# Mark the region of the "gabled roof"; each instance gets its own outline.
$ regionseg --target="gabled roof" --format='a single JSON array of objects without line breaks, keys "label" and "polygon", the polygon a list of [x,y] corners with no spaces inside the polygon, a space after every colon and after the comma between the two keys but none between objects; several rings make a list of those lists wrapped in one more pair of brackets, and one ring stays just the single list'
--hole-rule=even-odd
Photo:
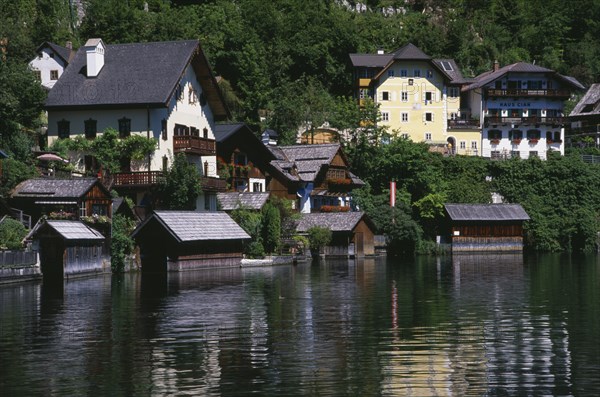
[{"label": "gabled roof", "polygon": [[97,178],[73,178],[69,179],[49,178],[38,178],[26,180],[22,182],[13,189],[11,198],[33,198],[70,199],[83,197],[96,184],[110,197],[109,193],[104,187]]},{"label": "gabled roof", "polygon": [[426,54],[420,49],[413,44],[409,43],[401,47],[393,52],[393,59],[400,60],[431,60],[432,58]]},{"label": "gabled roof", "polygon": [[84,46],[77,52],[71,63],[49,93],[46,103],[46,109],[61,108],[87,108],[136,107],[142,106],[157,107],[168,106],[188,65],[192,66],[216,119],[229,117],[229,113],[224,103],[212,72],[197,40],[178,41],[106,45],[104,56],[104,65],[97,77],[89,78],[86,74],[86,52]]},{"label": "gabled roof", "polygon": [[350,54],[350,58],[353,66],[358,67],[383,68],[393,59],[393,54]]},{"label": "gabled roof", "polygon": [[215,125],[214,132],[215,139],[217,143],[225,141],[228,138],[232,136],[236,133],[244,129],[249,129],[247,130],[251,132],[248,127],[245,123],[231,123],[227,124],[219,124]]},{"label": "gabled roof", "polygon": [[520,204],[445,204],[445,209],[452,220],[457,221],[525,221],[531,219]]},{"label": "gabled roof", "polygon": [[[335,156],[340,150],[340,144],[316,144],[314,145],[301,145],[268,147],[271,151],[279,160],[272,161],[271,164],[279,170],[287,174],[293,179],[297,176],[297,179],[307,182],[313,182],[324,165],[329,165]],[[295,168],[298,175],[290,174],[286,168],[290,166]]]},{"label": "gabled roof", "polygon": [[595,83],[590,87],[586,93],[576,105],[572,111],[569,116],[590,115],[596,115],[600,114],[600,83]]},{"label": "gabled roof", "polygon": [[260,210],[265,204],[270,196],[270,192],[228,192],[226,193],[217,193],[217,199],[222,210],[229,211],[240,208],[255,210]]},{"label": "gabled roof", "polygon": [[303,214],[297,224],[296,230],[299,232],[306,232],[312,227],[316,226],[328,228],[333,232],[351,232],[364,217],[365,220],[373,230],[375,228],[363,212],[338,212],[336,213],[311,213]]},{"label": "gabled roof", "polygon": [[572,87],[578,89],[584,89],[583,85],[576,80],[575,78],[561,75],[555,71],[536,65],[523,62],[517,62],[500,68],[496,71],[488,71],[481,74],[475,78],[473,83],[464,88],[463,91],[466,91],[482,87],[500,78],[509,73],[541,73],[554,75],[554,77]]},{"label": "gabled roof", "polygon": [[157,222],[163,228],[179,243],[202,241],[231,240],[238,239],[249,239],[250,237],[227,213],[223,212],[170,211],[155,211],[152,215],[147,218],[136,228],[132,234],[134,238],[151,222]]},{"label": "gabled roof", "polygon": [[102,241],[106,238],[101,233],[80,221],[62,220],[50,220],[38,223],[31,231],[25,239],[33,238],[42,230],[49,228],[56,232],[65,240],[71,241],[75,240]]},{"label": "gabled roof", "polygon": [[36,52],[40,52],[44,48],[48,47],[55,53],[67,64],[69,64],[73,57],[75,53],[72,49],[65,47],[59,45],[51,42],[44,42],[37,48]]},{"label": "gabled roof", "polygon": [[464,78],[456,62],[452,59],[433,59],[434,64],[441,70],[449,77],[451,83],[459,84],[463,84],[471,81],[474,79],[468,79]]}]

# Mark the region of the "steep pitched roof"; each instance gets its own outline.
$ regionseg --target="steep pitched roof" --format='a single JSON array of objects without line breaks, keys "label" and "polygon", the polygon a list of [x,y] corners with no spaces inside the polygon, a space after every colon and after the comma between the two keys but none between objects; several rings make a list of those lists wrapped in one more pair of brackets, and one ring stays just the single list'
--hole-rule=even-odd
[{"label": "steep pitched roof", "polygon": [[166,106],[174,93],[187,66],[191,64],[202,87],[215,118],[226,118],[229,114],[223,101],[215,79],[197,40],[106,45],[104,56],[104,65],[97,77],[88,78],[86,74],[86,53],[83,47],[75,55],[71,63],[49,93],[46,103],[46,109],[61,108],[79,108],[136,107],[140,106],[161,107]]},{"label": "steep pitched roof", "polygon": [[225,193],[217,193],[217,198],[222,210],[229,211],[240,208],[244,208],[254,210],[260,210],[264,205],[270,196],[270,192],[229,192]]},{"label": "steep pitched roof", "polygon": [[22,182],[13,189],[11,197],[16,198],[21,198],[25,197],[30,198],[70,199],[82,197],[97,183],[105,192],[109,197],[109,194],[97,178],[73,178],[69,179],[49,178],[37,178],[27,180]]},{"label": "steep pitched roof", "polygon": [[445,209],[452,220],[457,221],[525,221],[531,219],[520,204],[445,204]]},{"label": "steep pitched roof", "polygon": [[[312,182],[316,177],[323,166],[330,164],[333,159],[340,149],[340,144],[319,144],[317,145],[301,145],[268,147],[271,151],[279,160],[272,161],[271,164],[291,179]],[[293,166],[298,174],[292,174],[287,170]]]},{"label": "steep pitched roof", "polygon": [[589,115],[596,115],[600,114],[600,83],[592,84],[586,93],[576,105],[570,114],[570,116]]},{"label": "steep pitched roof", "polygon": [[350,58],[353,66],[358,67],[383,68],[393,59],[393,54],[350,54]]},{"label": "steep pitched roof", "polygon": [[500,68],[496,71],[488,71],[481,74],[475,78],[473,83],[464,88],[463,91],[466,91],[482,87],[500,78],[509,73],[545,73],[554,75],[557,79],[562,81],[568,85],[578,89],[584,89],[583,85],[576,80],[575,78],[561,75],[555,71],[536,65],[523,62],[517,62]]},{"label": "steep pitched roof", "polygon": [[79,240],[98,241],[102,241],[106,238],[101,233],[80,221],[60,220],[49,220],[42,223],[38,223],[34,229],[28,234],[27,239],[32,238],[41,230],[48,228],[52,229],[57,233],[65,240]]},{"label": "steep pitched roof", "polygon": [[215,139],[218,143],[224,141],[228,138],[232,136],[236,133],[245,128],[248,128],[245,123],[230,123],[228,124],[217,124],[214,129],[214,133]]},{"label": "steep pitched roof", "polygon": [[134,238],[140,231],[144,229],[149,222],[157,222],[179,243],[187,242],[221,240],[247,239],[251,238],[229,215],[224,212],[170,211],[156,211],[137,227],[132,234]]},{"label": "steep pitched roof", "polygon": [[67,64],[69,64],[73,57],[75,53],[72,49],[65,47],[59,45],[51,42],[44,42],[37,48],[36,52],[40,52],[44,48],[48,47],[55,53]]},{"label": "steep pitched roof", "polygon": [[299,232],[307,232],[311,227],[318,226],[327,228],[334,232],[351,232],[361,220],[364,217],[370,227],[374,228],[371,223],[363,212],[339,212],[337,213],[311,213],[303,214],[297,224],[296,230]]},{"label": "steep pitched roof", "polygon": [[432,58],[426,54],[420,49],[413,44],[409,43],[401,47],[393,52],[393,59],[400,60],[431,60]]},{"label": "steep pitched roof", "polygon": [[456,62],[452,59],[433,59],[434,64],[439,68],[437,69],[443,70],[450,79],[450,83],[461,84],[466,83],[472,81],[472,79],[468,79],[464,78]]}]

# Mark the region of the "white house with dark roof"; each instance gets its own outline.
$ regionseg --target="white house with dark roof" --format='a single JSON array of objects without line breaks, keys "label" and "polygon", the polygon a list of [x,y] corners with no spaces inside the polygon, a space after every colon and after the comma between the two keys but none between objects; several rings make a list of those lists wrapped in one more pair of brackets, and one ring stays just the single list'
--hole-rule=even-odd
[{"label": "white house with dark roof", "polygon": [[575,106],[569,115],[570,127],[569,134],[571,138],[590,136],[595,138],[596,143],[597,145],[600,138],[600,83],[596,83],[591,85],[585,94]]},{"label": "white house with dark roof", "polygon": [[[135,163],[123,158],[120,174],[112,175],[113,187],[136,198],[136,203],[140,203],[146,192],[157,183],[162,171],[170,165],[175,154],[186,153],[189,162],[196,165],[202,177],[203,192],[197,203],[197,210],[216,210],[216,192],[225,190],[227,184],[217,176],[214,131],[215,121],[228,118],[229,114],[207,60],[197,40],[109,45],[98,39],[90,39],[75,55],[69,67],[49,93],[46,103],[48,114],[48,140],[50,145],[55,139],[82,136],[92,140],[108,128],[118,130],[121,137],[136,134],[156,140],[156,149],[153,155],[145,161]],[[93,152],[77,160],[79,168],[93,168]]]},{"label": "white house with dark roof", "polygon": [[36,49],[37,56],[29,63],[30,69],[36,73],[38,79],[44,88],[51,89],[62,75],[69,64],[74,54],[71,42],[67,42],[65,47],[49,42],[45,42]]},{"label": "white house with dark roof", "polygon": [[511,157],[528,158],[534,156],[545,159],[549,150],[564,154],[564,101],[570,97],[573,91],[585,88],[572,77],[564,76],[554,71],[537,65],[520,62],[502,67],[496,62],[493,69],[476,77],[473,82],[462,89],[467,99],[466,104],[474,115],[482,120],[482,156],[490,158],[506,158]]}]

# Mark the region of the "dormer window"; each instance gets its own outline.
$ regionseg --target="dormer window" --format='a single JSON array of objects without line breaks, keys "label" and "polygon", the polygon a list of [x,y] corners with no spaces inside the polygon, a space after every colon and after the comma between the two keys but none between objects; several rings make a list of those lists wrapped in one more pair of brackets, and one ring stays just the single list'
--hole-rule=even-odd
[{"label": "dormer window", "polygon": [[94,120],[90,118],[90,119],[84,121],[85,138],[89,139],[93,139],[96,137],[97,133],[97,120]]},{"label": "dormer window", "polygon": [[131,132],[131,119],[125,118],[126,117],[123,118],[118,120],[119,126],[119,137],[122,138],[126,138],[130,136]]}]

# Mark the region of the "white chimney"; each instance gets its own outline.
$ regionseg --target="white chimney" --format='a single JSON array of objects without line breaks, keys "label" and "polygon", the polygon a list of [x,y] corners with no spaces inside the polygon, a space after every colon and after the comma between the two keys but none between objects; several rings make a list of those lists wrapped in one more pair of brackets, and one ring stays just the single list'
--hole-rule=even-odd
[{"label": "white chimney", "polygon": [[104,56],[105,48],[104,44],[101,39],[97,38],[87,40],[84,47],[86,52],[87,77],[97,77],[101,70],[104,65]]},{"label": "white chimney", "polygon": [[378,55],[382,55],[386,53],[385,52],[383,48],[378,48],[377,53]]}]

